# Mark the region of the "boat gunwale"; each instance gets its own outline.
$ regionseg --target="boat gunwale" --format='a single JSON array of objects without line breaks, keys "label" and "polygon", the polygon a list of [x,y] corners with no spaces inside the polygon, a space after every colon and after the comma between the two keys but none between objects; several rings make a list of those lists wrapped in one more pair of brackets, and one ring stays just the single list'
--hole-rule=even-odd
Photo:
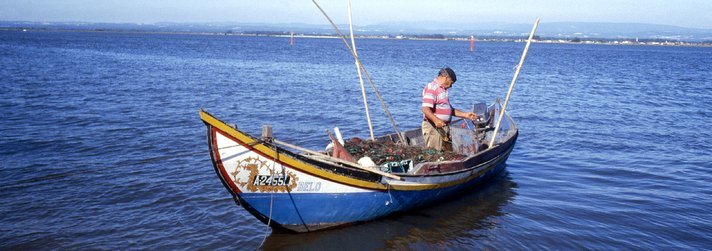
[{"label": "boat gunwale", "polygon": [[[400,184],[386,184],[389,178],[374,173],[373,176],[382,178],[377,180],[366,180],[361,177],[356,177],[340,172],[336,172],[337,169],[345,169],[345,166],[326,163],[317,164],[308,162],[303,159],[310,159],[308,156],[297,154],[285,148],[273,145],[257,139],[249,134],[239,130],[218,119],[201,108],[200,115],[204,123],[218,132],[250,150],[264,157],[273,159],[279,163],[313,176],[341,184],[372,190],[384,191],[389,189],[404,190],[426,190],[447,187],[464,183],[479,176],[480,172],[474,173],[465,177],[446,182],[429,184],[424,183]],[[507,155],[512,149],[512,145],[518,134],[518,130],[503,143],[462,160],[452,161],[428,162],[423,163],[452,164],[462,163],[464,165],[475,158],[483,156],[497,149],[501,151],[479,164],[459,170],[441,173],[419,174],[396,173],[401,177],[412,178],[438,177],[456,175],[474,170],[503,155]],[[213,163],[217,165],[216,159],[212,156],[217,149],[213,149],[212,142],[209,142]],[[209,141],[213,138],[212,131],[208,130]],[[249,142],[237,138],[240,136],[253,141]],[[351,171],[364,171],[352,168],[347,169]],[[283,161],[282,155],[287,156],[287,161]],[[273,152],[269,153],[259,147]],[[298,166],[293,164],[302,164]]]}]

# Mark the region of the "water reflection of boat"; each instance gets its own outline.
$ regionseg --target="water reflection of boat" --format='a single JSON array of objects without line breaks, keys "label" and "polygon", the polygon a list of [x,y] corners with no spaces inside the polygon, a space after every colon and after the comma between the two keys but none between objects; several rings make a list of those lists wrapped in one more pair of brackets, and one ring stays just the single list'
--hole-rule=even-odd
[{"label": "water reflection of boat", "polygon": [[[258,219],[272,227],[298,232],[308,232],[377,219],[392,214],[439,203],[485,181],[501,172],[518,136],[518,130],[510,116],[496,103],[487,109],[489,120],[485,124],[485,130],[474,130],[452,125],[453,151],[465,155],[465,159],[419,163],[404,172],[384,171],[307,153],[295,153],[281,146],[271,137],[256,138],[222,122],[205,111],[199,112],[207,127],[209,147],[215,170],[222,182],[234,197],[236,201]],[[396,135],[392,134],[375,139],[376,141],[398,143],[414,147],[422,147],[424,141],[419,128]],[[500,133],[493,137],[495,130],[487,130],[499,116],[503,113]],[[484,150],[472,145],[487,144],[482,142],[495,142]],[[477,128],[471,124],[469,128]]]},{"label": "water reflection of boat", "polygon": [[345,247],[357,247],[361,250],[375,250],[394,249],[398,250],[421,249],[432,249],[430,247],[452,247],[456,249],[461,245],[459,240],[475,241],[488,238],[488,233],[499,226],[500,218],[504,213],[502,208],[515,198],[516,185],[505,172],[492,181],[471,191],[459,198],[437,206],[420,209],[352,227],[297,235],[275,231],[265,239],[263,248],[267,250],[300,250],[321,249],[330,250]]}]

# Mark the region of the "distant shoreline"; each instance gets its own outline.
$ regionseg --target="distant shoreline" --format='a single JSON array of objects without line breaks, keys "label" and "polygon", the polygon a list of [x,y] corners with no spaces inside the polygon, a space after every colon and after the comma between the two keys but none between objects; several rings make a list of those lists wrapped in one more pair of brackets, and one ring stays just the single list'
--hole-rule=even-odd
[{"label": "distant shoreline", "polygon": [[[224,32],[158,31],[128,30],[102,29],[59,29],[37,28],[0,27],[0,32],[5,31],[28,32],[69,32],[102,33],[139,34],[190,35],[219,36],[265,37],[282,37],[289,38],[291,34],[277,34],[273,32],[257,33],[259,32],[246,33]],[[694,42],[676,41],[654,40],[646,39],[642,41],[634,38],[609,39],[589,38],[576,38],[572,39],[556,38],[536,38],[533,42],[538,43],[570,44],[625,45],[658,46],[706,47],[712,47],[712,42]],[[362,35],[355,38],[364,39],[406,40],[441,41],[469,41],[469,37],[456,36],[438,37],[434,37],[426,35],[400,35],[396,36],[374,35]],[[526,42],[526,38],[504,37],[495,37],[479,38],[475,37],[474,42]],[[337,35],[323,34],[294,34],[294,38],[308,38],[339,39]]]}]

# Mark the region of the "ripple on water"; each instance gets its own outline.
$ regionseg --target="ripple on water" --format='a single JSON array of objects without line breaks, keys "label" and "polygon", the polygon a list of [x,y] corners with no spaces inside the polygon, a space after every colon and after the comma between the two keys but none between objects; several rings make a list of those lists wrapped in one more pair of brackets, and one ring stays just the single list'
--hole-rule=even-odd
[{"label": "ripple on water", "polygon": [[[0,32],[0,108],[4,110],[0,126],[0,248],[11,249],[192,249],[257,248],[266,236],[264,249],[515,249],[707,249],[712,240],[708,233],[712,229],[710,173],[712,134],[706,127],[712,123],[712,90],[709,75],[712,57],[709,48],[548,44],[533,44],[508,108],[519,125],[520,135],[503,177],[465,196],[443,204],[347,228],[301,235],[274,232],[235,204],[214,173],[205,142],[205,129],[196,112],[201,107],[246,131],[258,135],[262,124],[272,125],[277,139],[314,149],[322,149],[328,142],[324,130],[339,126],[347,138],[367,136],[360,92],[352,61],[338,40],[301,38],[295,47],[289,47],[283,38],[258,37],[98,33]],[[457,71],[459,80],[450,92],[454,106],[464,109],[474,101],[489,101],[505,94],[523,44],[478,42],[474,55],[460,41],[366,40],[361,41],[361,57],[402,130],[418,127],[421,118],[419,100],[423,85],[432,79],[440,66],[448,65]],[[393,130],[371,91],[367,89],[374,127],[379,135]]]}]

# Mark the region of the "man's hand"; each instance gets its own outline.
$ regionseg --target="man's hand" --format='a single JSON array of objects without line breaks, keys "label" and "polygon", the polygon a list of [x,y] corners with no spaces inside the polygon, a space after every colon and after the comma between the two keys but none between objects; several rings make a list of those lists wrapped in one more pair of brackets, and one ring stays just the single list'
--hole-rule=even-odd
[{"label": "man's hand", "polygon": [[435,126],[439,128],[442,127],[443,127],[447,124],[441,120],[437,119],[434,123]]}]

